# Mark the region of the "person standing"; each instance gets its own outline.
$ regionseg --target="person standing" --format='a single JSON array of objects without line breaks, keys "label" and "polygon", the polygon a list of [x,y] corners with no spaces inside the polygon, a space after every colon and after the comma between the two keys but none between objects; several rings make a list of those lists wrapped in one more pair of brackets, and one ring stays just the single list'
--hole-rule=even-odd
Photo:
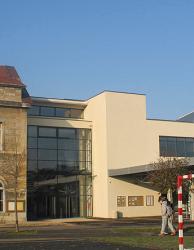
[{"label": "person standing", "polygon": [[160,202],[161,206],[162,223],[161,227],[160,236],[164,236],[168,234],[167,229],[169,228],[172,236],[176,235],[176,232],[172,222],[173,214],[172,208],[171,208],[167,199],[166,196],[160,196],[158,200]]}]

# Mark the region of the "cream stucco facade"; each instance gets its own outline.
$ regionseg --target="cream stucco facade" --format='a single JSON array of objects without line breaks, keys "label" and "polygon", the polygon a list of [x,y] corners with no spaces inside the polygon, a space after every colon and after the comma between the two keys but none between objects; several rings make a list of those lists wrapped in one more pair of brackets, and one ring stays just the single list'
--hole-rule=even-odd
[{"label": "cream stucco facade", "polygon": [[[117,212],[121,212],[123,217],[145,216],[160,215],[160,207],[157,201],[159,194],[155,191],[133,183],[126,178],[120,178],[128,175],[120,174],[119,170],[126,170],[135,169],[135,167],[147,165],[158,160],[160,155],[159,148],[159,136],[194,137],[194,124],[185,122],[174,121],[152,120],[146,118],[146,95],[112,92],[104,92],[88,100],[87,105],[84,111],[84,118],[92,121],[93,153],[93,198],[94,207],[93,214],[96,217],[107,217],[111,218],[117,216]],[[142,206],[128,206],[128,196],[143,196],[144,200]],[[117,196],[122,196],[126,197],[126,205],[123,207],[117,207]],[[146,206],[146,196],[154,196],[154,206]],[[113,176],[109,175],[112,171],[116,170],[119,174]]]}]

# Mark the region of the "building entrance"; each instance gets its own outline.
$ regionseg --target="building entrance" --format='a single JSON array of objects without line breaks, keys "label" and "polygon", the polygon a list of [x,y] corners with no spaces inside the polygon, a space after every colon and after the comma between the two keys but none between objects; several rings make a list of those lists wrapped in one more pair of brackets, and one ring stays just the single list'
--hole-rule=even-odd
[{"label": "building entrance", "polygon": [[27,215],[29,220],[43,218],[59,218],[82,217],[92,216],[92,179],[91,156],[91,130],[87,129],[67,128],[45,127],[31,125],[33,126],[28,126],[28,154],[27,177]]},{"label": "building entrance", "polygon": [[46,186],[38,189],[34,194],[29,196],[28,203],[28,219],[55,218],[64,218],[79,217],[80,215],[80,210],[79,205],[80,207],[79,194],[79,182],[71,182],[73,183],[55,185],[53,186]]}]

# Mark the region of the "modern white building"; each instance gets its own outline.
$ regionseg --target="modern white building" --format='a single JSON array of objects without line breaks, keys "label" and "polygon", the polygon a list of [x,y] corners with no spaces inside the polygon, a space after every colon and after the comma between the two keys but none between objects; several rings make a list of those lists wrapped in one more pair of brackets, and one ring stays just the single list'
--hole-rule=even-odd
[{"label": "modern white building", "polygon": [[[29,111],[28,122],[28,126],[37,126],[45,131],[45,127],[60,128],[79,129],[85,129],[88,131],[91,145],[87,145],[90,151],[85,151],[85,160],[83,168],[88,171],[88,182],[85,187],[85,193],[82,194],[85,199],[85,204],[80,205],[80,200],[79,203],[78,216],[90,216],[108,218],[114,218],[118,216],[128,217],[160,215],[160,206],[158,203],[158,192],[154,190],[148,185],[141,181],[141,175],[150,170],[150,163],[158,160],[160,156],[178,156],[194,157],[194,124],[189,122],[177,121],[151,120],[146,118],[146,95],[119,92],[105,91],[85,101],[51,99],[32,97],[32,106]],[[64,112],[74,112],[74,116],[70,115],[66,115],[62,117],[60,111],[55,110],[55,115],[50,113],[52,109],[58,109],[63,108],[68,109]],[[82,190],[83,188],[80,180],[79,189]],[[81,165],[77,168],[82,169]]]},{"label": "modern white building", "polygon": [[[190,166],[194,155],[194,125],[192,116],[188,115],[176,121],[147,119],[146,110],[146,95],[121,92],[105,91],[87,100],[73,100],[36,97],[29,97],[17,74],[18,85],[12,85],[13,77],[5,84],[5,79],[10,77],[10,69],[13,75],[14,70],[4,66],[0,72],[4,72],[4,78],[0,78],[0,88],[2,93],[6,90],[6,100],[4,95],[0,96],[0,116],[4,131],[3,135],[6,136],[6,126],[11,126],[11,116],[9,116],[10,123],[6,123],[8,106],[11,111],[22,109],[22,121],[23,145],[27,150],[26,174],[23,192],[23,196],[20,197],[20,202],[23,206],[21,219],[26,219],[81,217],[98,217],[105,218],[151,216],[160,215],[160,206],[158,202],[159,193],[149,183],[145,183],[142,178],[151,168],[151,163],[158,160],[160,156],[185,157],[190,158]],[[0,218],[13,218],[8,210],[10,203],[14,208],[13,201],[9,197],[4,178],[0,176]],[[18,89],[22,89],[22,100],[27,100],[28,105],[20,104],[15,99],[15,87],[17,91],[17,95],[21,95]],[[25,119],[24,110],[28,108]],[[13,99],[9,102],[9,97]]]}]

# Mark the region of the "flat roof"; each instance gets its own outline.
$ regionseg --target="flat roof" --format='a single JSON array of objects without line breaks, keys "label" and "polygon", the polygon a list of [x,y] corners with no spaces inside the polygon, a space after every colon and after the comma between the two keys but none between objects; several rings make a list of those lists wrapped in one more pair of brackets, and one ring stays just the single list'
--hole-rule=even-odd
[{"label": "flat roof", "polygon": [[48,98],[42,97],[37,97],[31,96],[32,102],[34,101],[35,102],[51,103],[53,104],[57,103],[55,104],[69,104],[76,105],[87,106],[87,105],[86,101],[81,100],[65,99]]}]

